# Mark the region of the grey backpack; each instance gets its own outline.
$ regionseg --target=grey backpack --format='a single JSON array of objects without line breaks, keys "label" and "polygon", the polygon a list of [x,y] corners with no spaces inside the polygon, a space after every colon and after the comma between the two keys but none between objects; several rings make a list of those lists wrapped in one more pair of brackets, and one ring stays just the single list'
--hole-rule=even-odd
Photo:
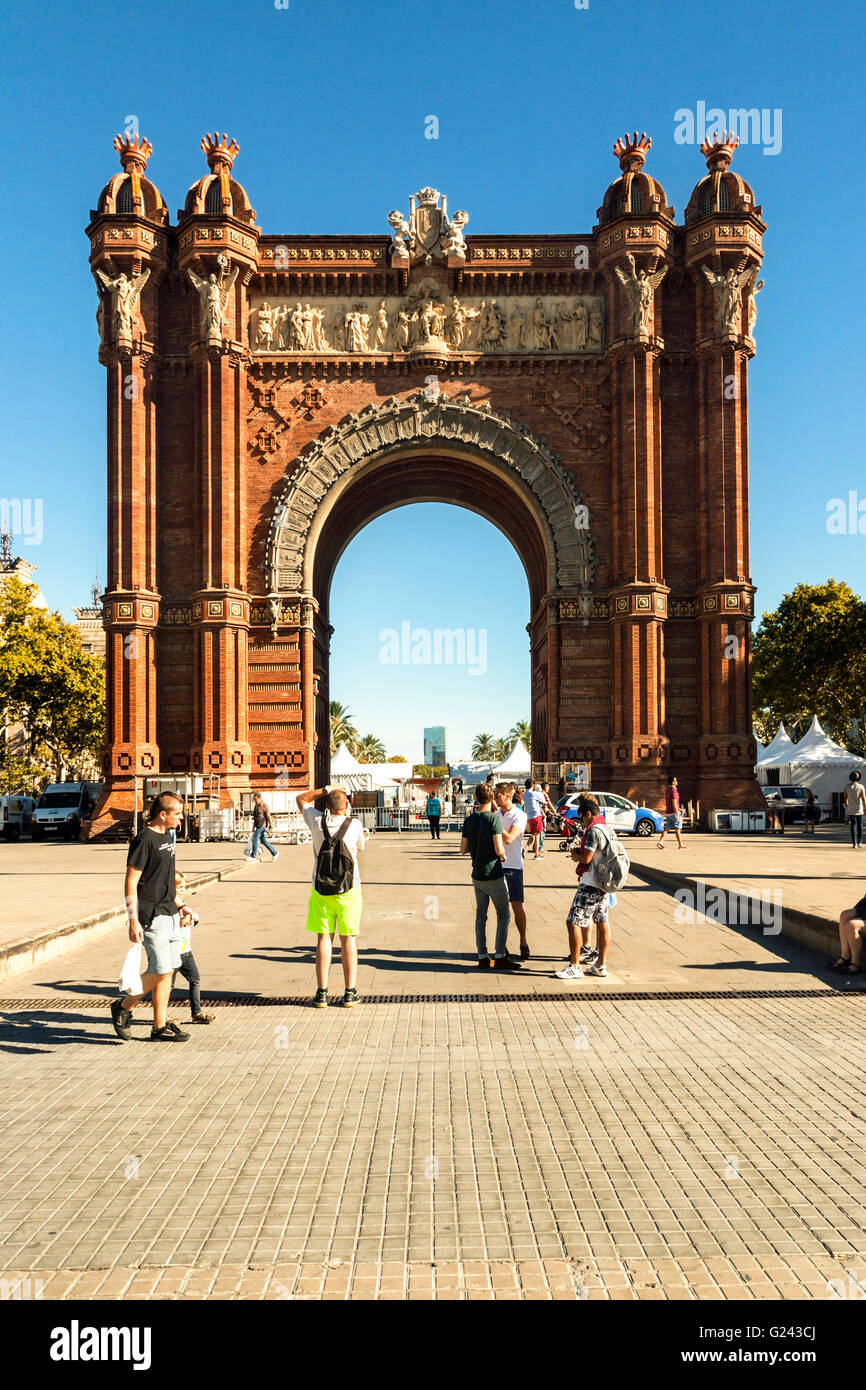
[{"label": "grey backpack", "polygon": [[630,868],[630,861],[626,852],[612,828],[605,826],[603,830],[604,845],[597,851],[594,857],[593,870],[596,881],[603,891],[612,892],[619,890],[626,882]]}]

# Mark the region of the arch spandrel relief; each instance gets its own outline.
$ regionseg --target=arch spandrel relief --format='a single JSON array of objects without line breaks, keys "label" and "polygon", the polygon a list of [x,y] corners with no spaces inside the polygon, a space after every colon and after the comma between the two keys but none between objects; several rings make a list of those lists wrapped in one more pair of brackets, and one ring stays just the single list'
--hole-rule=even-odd
[{"label": "arch spandrel relief", "polygon": [[442,394],[432,400],[421,390],[404,399],[393,398],[353,415],[303,452],[278,501],[268,536],[266,574],[271,593],[296,595],[311,589],[309,544],[317,511],[333,486],[352,468],[387,455],[404,443],[409,445],[428,440],[447,440],[477,453],[512,474],[549,540],[551,560],[550,585],[560,590],[585,591],[590,587],[595,562],[592,536],[588,525],[589,513],[569,474],[543,441],[505,412],[492,410],[486,402],[472,402],[468,396],[452,398]]}]

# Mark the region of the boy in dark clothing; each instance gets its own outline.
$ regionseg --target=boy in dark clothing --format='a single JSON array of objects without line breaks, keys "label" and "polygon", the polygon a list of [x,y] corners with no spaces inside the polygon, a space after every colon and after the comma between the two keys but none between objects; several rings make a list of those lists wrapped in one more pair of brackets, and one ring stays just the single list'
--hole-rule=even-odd
[{"label": "boy in dark clothing", "polygon": [[191,1013],[191,1022],[200,1025],[210,1025],[214,1020],[214,1015],[203,1013],[201,1009],[201,983],[200,974],[191,947],[191,932],[193,927],[198,925],[199,917],[186,904],[187,882],[183,873],[176,873],[176,899],[180,917],[182,939],[181,944],[181,964],[177,972],[188,981]]},{"label": "boy in dark clothing", "polygon": [[501,816],[493,811],[493,789],[486,783],[475,788],[475,809],[463,822],[460,854],[471,854],[472,878],[476,907],[475,926],[479,968],[491,968],[491,962],[486,940],[486,925],[488,906],[492,901],[497,915],[497,924],[493,964],[496,969],[519,970],[521,965],[507,955],[507,935],[510,918],[510,904],[503,868],[505,852],[502,836],[503,828]]}]

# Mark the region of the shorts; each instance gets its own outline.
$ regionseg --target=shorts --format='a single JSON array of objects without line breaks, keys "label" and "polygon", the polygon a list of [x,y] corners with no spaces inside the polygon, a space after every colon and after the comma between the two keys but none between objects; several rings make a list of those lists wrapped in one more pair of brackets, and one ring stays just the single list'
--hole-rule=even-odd
[{"label": "shorts", "polygon": [[504,866],[503,871],[508,892],[509,901],[513,903],[524,903],[524,874],[522,869],[511,869]]},{"label": "shorts", "polygon": [[604,891],[588,885],[579,886],[575,894],[566,919],[568,925],[582,928],[590,926],[590,922],[602,923],[607,920],[608,894]]},{"label": "shorts", "polygon": [[363,908],[363,901],[360,887],[356,886],[343,893],[332,895],[323,895],[313,889],[310,895],[306,930],[320,934],[332,934],[337,927],[341,937],[358,936]]},{"label": "shorts", "polygon": [[146,956],[146,973],[157,975],[167,975],[181,966],[181,946],[183,939],[179,914],[170,915],[166,914],[154,917],[149,925],[143,929],[143,940]]},{"label": "shorts", "polygon": [[544,828],[543,818],[539,816],[527,819],[527,833],[534,835],[541,834]]},{"label": "shorts", "polygon": [[665,829],[669,831],[682,830],[682,813],[665,815]]}]

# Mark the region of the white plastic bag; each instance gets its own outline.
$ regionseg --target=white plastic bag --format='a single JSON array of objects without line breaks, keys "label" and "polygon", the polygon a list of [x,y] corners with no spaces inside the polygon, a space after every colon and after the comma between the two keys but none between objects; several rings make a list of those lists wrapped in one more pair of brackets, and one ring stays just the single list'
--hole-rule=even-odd
[{"label": "white plastic bag", "polygon": [[251,833],[244,850],[244,856],[248,858],[252,857],[254,838],[254,834]]},{"label": "white plastic bag", "polygon": [[140,972],[141,950],[141,943],[136,943],[130,947],[124,960],[117,988],[125,994],[135,995],[142,993],[142,985]]}]

